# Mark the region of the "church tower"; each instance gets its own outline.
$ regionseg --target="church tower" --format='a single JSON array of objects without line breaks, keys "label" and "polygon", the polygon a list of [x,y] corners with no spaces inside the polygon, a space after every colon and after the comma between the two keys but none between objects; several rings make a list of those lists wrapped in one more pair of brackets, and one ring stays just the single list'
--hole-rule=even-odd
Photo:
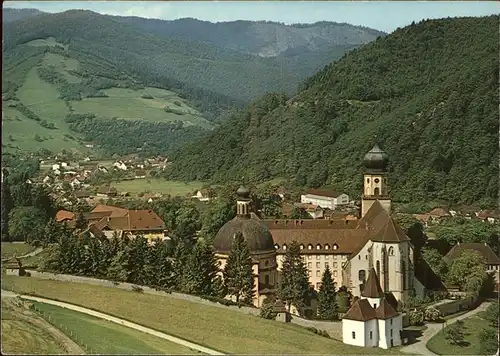
[{"label": "church tower", "polygon": [[361,217],[365,216],[368,211],[375,201],[378,200],[382,206],[390,215],[391,211],[391,202],[388,189],[387,175],[388,155],[377,144],[364,156],[364,189],[362,197]]}]

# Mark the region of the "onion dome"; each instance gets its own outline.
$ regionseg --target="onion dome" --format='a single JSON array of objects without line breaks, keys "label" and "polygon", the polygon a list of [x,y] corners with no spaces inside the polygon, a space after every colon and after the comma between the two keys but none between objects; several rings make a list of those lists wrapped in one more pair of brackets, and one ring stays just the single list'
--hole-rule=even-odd
[{"label": "onion dome", "polygon": [[367,170],[374,171],[386,171],[389,159],[387,153],[380,148],[376,143],[375,145],[364,157],[364,166]]},{"label": "onion dome", "polygon": [[240,186],[237,191],[236,194],[237,194],[239,198],[244,199],[249,199],[250,194],[250,190],[247,188],[243,186]]}]

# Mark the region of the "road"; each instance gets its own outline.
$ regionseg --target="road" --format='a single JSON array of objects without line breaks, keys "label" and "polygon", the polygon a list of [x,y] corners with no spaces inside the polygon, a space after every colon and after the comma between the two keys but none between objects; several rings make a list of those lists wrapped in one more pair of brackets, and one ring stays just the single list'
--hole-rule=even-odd
[{"label": "road", "polygon": [[2,297],[17,296],[24,299],[54,305],[90,315],[128,327],[178,344],[203,353],[213,355],[225,355],[222,353],[188,341],[183,340],[174,336],[163,333],[137,324],[106,314],[82,307],[63,302],[56,301],[49,299],[25,295],[20,295],[7,291],[1,290]]},{"label": "road", "polygon": [[[443,329],[442,323],[426,323],[427,329],[423,331],[423,334],[418,341],[410,345],[401,348],[401,351],[407,353],[423,355],[436,355],[428,349],[426,345],[429,340],[441,330]],[[482,311],[485,311],[490,304],[489,302],[485,302],[475,309],[469,312],[448,320],[446,323],[446,327],[459,320],[465,319]]]}]

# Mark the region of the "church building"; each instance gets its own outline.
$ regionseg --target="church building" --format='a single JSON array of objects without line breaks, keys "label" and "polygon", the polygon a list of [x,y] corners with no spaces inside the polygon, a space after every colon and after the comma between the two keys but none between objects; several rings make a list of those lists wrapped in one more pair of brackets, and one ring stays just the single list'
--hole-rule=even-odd
[{"label": "church building", "polygon": [[405,233],[391,217],[391,205],[387,176],[388,155],[376,145],[364,156],[364,166],[361,220],[285,220],[281,219],[261,220],[250,210],[249,190],[245,188],[238,189],[237,216],[221,228],[214,241],[214,249],[219,260],[223,266],[228,255],[234,234],[241,232],[250,248],[254,264],[256,292],[255,305],[260,308],[264,296],[275,292],[277,285],[284,255],[293,241],[299,242],[312,287],[319,290],[322,275],[326,267],[330,268],[336,287],[346,286],[355,296],[360,297],[368,280],[369,271],[374,270],[384,293],[393,295],[396,300],[406,303],[412,293],[423,296],[425,289],[435,288],[427,282],[432,271],[423,261],[417,261],[421,268],[415,268],[413,245]]}]

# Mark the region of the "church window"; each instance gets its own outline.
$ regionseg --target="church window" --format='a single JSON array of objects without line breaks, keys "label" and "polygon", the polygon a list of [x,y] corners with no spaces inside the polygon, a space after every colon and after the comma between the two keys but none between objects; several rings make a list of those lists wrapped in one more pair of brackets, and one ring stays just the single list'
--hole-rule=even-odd
[{"label": "church window", "polygon": [[355,339],[355,333],[353,330],[352,334],[352,338]]},{"label": "church window", "polygon": [[377,307],[377,304],[375,302],[374,304],[374,309],[378,308]]},{"label": "church window", "polygon": [[394,324],[393,323],[393,319],[391,317],[390,321],[390,325]]},{"label": "church window", "polygon": [[369,334],[370,336],[370,340],[374,339],[373,338],[373,333],[371,330]]},{"label": "church window", "polygon": [[367,179],[367,183],[370,183],[370,179],[368,177]]},{"label": "church window", "polygon": [[360,260],[361,259],[361,255],[358,255],[358,259]]},{"label": "church window", "polygon": [[366,274],[365,270],[359,270],[358,275],[360,281],[364,281],[366,276]]},{"label": "church window", "polygon": [[376,262],[376,270],[377,276],[380,276],[380,262],[378,259]]},{"label": "church window", "polygon": [[368,255],[365,255],[365,259],[368,260]]},{"label": "church window", "polygon": [[379,183],[380,182],[379,178],[375,178],[374,181],[375,183]]},{"label": "church window", "polygon": [[265,284],[268,285],[269,285],[269,275],[265,275]]},{"label": "church window", "polygon": [[390,247],[388,251],[389,255],[392,256],[394,255],[394,248],[392,247]]},{"label": "church window", "polygon": [[392,338],[393,334],[393,331],[391,327],[390,331],[390,335]]},{"label": "church window", "polygon": [[380,196],[380,190],[377,186],[374,190],[374,195],[378,196],[379,194]]},{"label": "church window", "polygon": [[267,259],[265,262],[265,266],[266,268],[269,264],[269,262]]}]

